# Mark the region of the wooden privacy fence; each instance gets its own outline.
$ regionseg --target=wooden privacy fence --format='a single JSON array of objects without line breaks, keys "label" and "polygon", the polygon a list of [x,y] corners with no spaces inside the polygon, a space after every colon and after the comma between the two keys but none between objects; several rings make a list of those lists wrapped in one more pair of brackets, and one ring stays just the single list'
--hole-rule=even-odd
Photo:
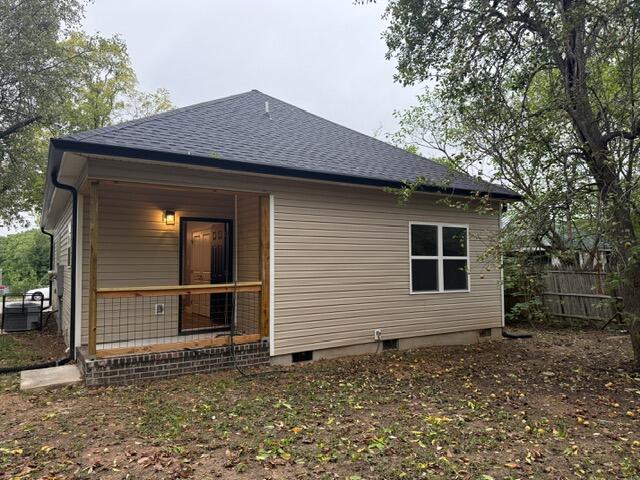
[{"label": "wooden privacy fence", "polygon": [[606,274],[602,272],[570,270],[549,270],[543,273],[543,302],[549,314],[553,316],[595,321],[605,321],[605,325],[620,315],[620,298],[616,295],[608,295],[606,287]]}]

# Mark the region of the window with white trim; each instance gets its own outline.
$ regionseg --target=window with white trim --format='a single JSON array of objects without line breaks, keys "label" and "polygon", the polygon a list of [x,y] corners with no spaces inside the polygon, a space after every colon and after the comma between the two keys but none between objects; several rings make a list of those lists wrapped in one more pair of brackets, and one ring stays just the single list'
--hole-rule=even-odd
[{"label": "window with white trim", "polygon": [[460,225],[432,224],[424,223],[410,223],[410,293],[458,291],[469,291],[469,285],[468,226]]}]

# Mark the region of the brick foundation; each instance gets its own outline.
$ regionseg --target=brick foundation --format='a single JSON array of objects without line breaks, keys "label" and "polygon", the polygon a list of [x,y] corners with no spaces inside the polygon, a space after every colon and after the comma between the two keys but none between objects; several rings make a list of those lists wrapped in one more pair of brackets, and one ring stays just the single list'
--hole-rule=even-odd
[{"label": "brick foundation", "polygon": [[[78,348],[78,363],[88,386],[124,385],[152,379],[166,378],[193,373],[203,373],[229,369],[234,367],[230,350],[228,346],[189,350],[140,354],[109,358],[88,359],[86,347]],[[269,345],[267,339],[261,342],[238,345],[234,347],[236,364],[241,367],[247,367],[268,364],[270,360],[269,353]]]}]

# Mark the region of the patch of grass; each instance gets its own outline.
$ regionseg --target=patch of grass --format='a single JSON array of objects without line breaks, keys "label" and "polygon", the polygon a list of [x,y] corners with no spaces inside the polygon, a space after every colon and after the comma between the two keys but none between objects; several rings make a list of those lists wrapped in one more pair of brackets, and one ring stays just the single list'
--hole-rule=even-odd
[{"label": "patch of grass", "polygon": [[137,424],[137,428],[142,434],[160,439],[173,440],[179,438],[181,434],[189,425],[192,420],[191,412],[182,405],[159,398],[145,399],[143,404],[144,412]]},{"label": "patch of grass", "polygon": [[65,354],[66,347],[63,340],[56,327],[55,322],[49,321],[42,330],[10,333],[0,335],[0,368],[15,367],[20,367],[31,364],[62,358]]},{"label": "patch of grass", "polygon": [[17,391],[19,389],[20,377],[19,373],[13,373],[9,374],[0,374],[0,396],[4,391],[4,393]]},{"label": "patch of grass", "polygon": [[0,367],[20,367],[35,362],[38,358],[38,354],[31,349],[30,349],[28,344],[20,341],[10,335],[0,335]]}]

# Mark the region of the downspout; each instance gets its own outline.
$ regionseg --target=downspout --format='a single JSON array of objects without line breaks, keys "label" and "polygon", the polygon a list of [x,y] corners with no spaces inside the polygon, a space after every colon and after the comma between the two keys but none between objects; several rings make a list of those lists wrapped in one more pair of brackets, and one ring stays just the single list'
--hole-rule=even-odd
[{"label": "downspout", "polygon": [[[42,225],[40,228],[41,233],[49,237],[50,243],[49,266],[49,271],[53,271],[54,247],[54,236],[50,233],[45,230]],[[48,276],[49,300],[49,305],[51,308],[52,280],[51,275]]]},{"label": "downspout", "polygon": [[61,183],[57,180],[58,170],[54,170],[51,175],[52,182],[55,187],[70,192],[72,196],[72,208],[71,253],[71,286],[69,294],[70,302],[69,337],[69,350],[68,361],[75,358],[75,338],[76,316],[76,290],[77,256],[77,239],[78,207],[78,191],[74,186]]},{"label": "downspout", "polygon": [[[76,230],[77,226],[77,190],[72,186],[60,183],[57,179],[57,171],[53,171],[51,178],[52,182],[55,187],[71,192],[72,196],[72,238],[71,253],[72,257],[71,264],[72,275],[71,280],[70,305],[69,352],[67,356],[62,359],[17,367],[12,367],[0,368],[0,374],[11,373],[53,367],[66,364],[74,359],[75,343],[75,314],[76,304],[75,300],[76,280],[76,238],[77,234]],[[47,233],[41,225],[41,232],[50,237],[50,248],[49,269],[53,269],[54,240],[53,235],[48,232]],[[51,292],[52,282],[49,278],[49,305],[51,305]]]}]

